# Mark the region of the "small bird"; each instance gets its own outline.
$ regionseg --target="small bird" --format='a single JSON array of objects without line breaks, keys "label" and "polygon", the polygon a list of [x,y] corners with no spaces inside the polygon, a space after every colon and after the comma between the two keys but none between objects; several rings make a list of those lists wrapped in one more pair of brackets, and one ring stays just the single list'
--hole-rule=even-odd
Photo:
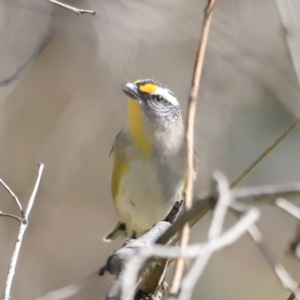
[{"label": "small bird", "polygon": [[153,227],[155,223],[165,218],[176,201],[182,200],[187,171],[187,159],[186,140],[180,105],[175,96],[168,88],[156,80],[144,79],[123,85],[123,91],[128,97],[128,125],[118,133],[113,145],[110,156],[113,163],[113,168],[111,178],[111,191],[117,213],[120,221],[112,231],[102,239],[106,242],[122,238],[138,238]]}]

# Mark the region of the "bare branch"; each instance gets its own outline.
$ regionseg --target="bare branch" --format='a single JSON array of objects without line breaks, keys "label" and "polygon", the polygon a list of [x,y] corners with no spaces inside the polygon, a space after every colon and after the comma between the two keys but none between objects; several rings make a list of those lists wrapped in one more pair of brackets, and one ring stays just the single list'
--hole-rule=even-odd
[{"label": "bare branch", "polygon": [[18,198],[9,187],[0,177],[0,182],[8,192],[14,199],[20,211],[22,218],[24,218],[24,212],[21,204]]},{"label": "bare branch", "polygon": [[136,284],[139,271],[146,259],[152,256],[155,256],[174,259],[182,256],[183,258],[192,259],[201,255],[207,255],[207,253],[211,253],[223,248],[233,243],[246,232],[249,226],[258,220],[260,213],[257,208],[253,208],[240,219],[239,221],[217,238],[210,240],[205,243],[200,243],[195,245],[187,246],[184,251],[176,247],[156,245],[149,247],[145,247],[140,249],[139,253],[135,253],[131,260],[125,265],[124,274],[125,281],[123,279],[121,284],[122,288],[121,299],[126,300],[132,299],[132,292]]},{"label": "bare branch", "polygon": [[[194,204],[191,210],[184,212],[183,215],[176,220],[173,225],[164,221],[158,222],[150,231],[140,238],[136,240],[132,240],[110,256],[105,267],[101,269],[100,275],[103,275],[106,271],[116,275],[116,277],[107,295],[107,299],[119,299],[120,295],[121,283],[129,278],[126,272],[128,262],[141,254],[142,259],[141,266],[136,268],[140,278],[137,282],[137,274],[135,279],[130,278],[132,290],[127,289],[129,295],[133,295],[133,293],[137,288],[146,293],[149,291],[153,293],[160,282],[161,277],[165,269],[165,265],[169,257],[174,258],[178,258],[180,249],[171,247],[165,247],[162,245],[174,245],[178,239],[177,234],[188,221],[191,227],[198,220],[209,210],[215,206],[216,200],[215,195],[199,199]],[[259,217],[259,211],[256,207],[250,208],[239,201],[246,203],[257,204],[261,203],[273,205],[275,200],[278,196],[286,196],[300,193],[300,182],[286,184],[234,189],[230,192],[235,201],[230,204],[230,209],[236,211],[240,214],[245,215],[240,220],[248,220],[234,225],[239,234],[241,234],[240,230],[248,226],[249,222]],[[194,247],[190,248],[188,247],[188,252],[183,251],[183,258],[195,258],[199,253],[199,247],[193,257],[189,251]],[[198,263],[198,267],[204,268],[206,263],[204,256],[211,252],[201,252],[203,261]],[[215,239],[208,241],[208,243],[219,243],[221,238],[223,239],[225,233]],[[178,214],[180,206],[179,202],[173,214]],[[70,286],[72,293],[77,289],[76,284]],[[226,189],[220,186],[219,193],[226,191]],[[152,249],[154,247],[154,252],[148,253],[146,249]],[[232,237],[228,240],[233,243]],[[144,267],[139,271],[145,261]],[[164,257],[159,259],[155,256]],[[170,217],[173,221],[176,218]],[[154,258],[149,259],[153,254]],[[173,249],[177,250],[174,254]],[[165,251],[160,249],[166,249]],[[63,299],[63,297],[57,299]]]},{"label": "bare branch", "polygon": [[44,166],[42,163],[39,166],[38,174],[37,178],[31,197],[30,197],[26,211],[21,221],[18,235],[17,239],[11,260],[7,278],[6,283],[4,295],[4,300],[9,300],[10,298],[10,292],[15,271],[19,255],[20,250],[25,232],[28,225],[28,219],[37,191],[40,181]]},{"label": "bare branch", "polygon": [[57,5],[67,9],[74,12],[80,16],[85,13],[90,14],[96,15],[96,11],[90,10],[86,10],[77,8],[63,3],[55,0],[47,0],[50,2]]},{"label": "bare branch", "polygon": [[0,211],[0,216],[9,217],[19,221],[20,222],[23,220],[17,216],[13,215],[14,214],[4,213]]},{"label": "bare branch", "polygon": [[[198,94],[205,54],[209,33],[210,26],[215,0],[209,0],[204,11],[204,21],[198,48],[194,69],[192,82],[190,94],[188,102],[187,122],[186,127],[187,145],[188,167],[187,181],[185,195],[185,209],[188,210],[192,207],[193,193],[194,169],[194,124]],[[184,269],[184,260],[180,258],[177,262],[170,290],[170,294],[177,294]],[[182,232],[180,243],[180,246],[183,250],[188,243],[189,237],[189,228],[187,223]]]}]

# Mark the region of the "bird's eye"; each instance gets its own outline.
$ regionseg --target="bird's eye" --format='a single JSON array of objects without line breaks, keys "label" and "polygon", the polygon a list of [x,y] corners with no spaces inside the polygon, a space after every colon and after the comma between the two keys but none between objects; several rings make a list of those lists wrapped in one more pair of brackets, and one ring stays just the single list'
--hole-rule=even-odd
[{"label": "bird's eye", "polygon": [[156,102],[161,103],[163,101],[163,97],[158,95],[155,95],[153,98]]}]

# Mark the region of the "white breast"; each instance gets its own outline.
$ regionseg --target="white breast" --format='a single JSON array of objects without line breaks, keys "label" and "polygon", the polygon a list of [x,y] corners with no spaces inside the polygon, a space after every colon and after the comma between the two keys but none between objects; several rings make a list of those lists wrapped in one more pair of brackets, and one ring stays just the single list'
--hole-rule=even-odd
[{"label": "white breast", "polygon": [[[161,166],[159,167],[153,163],[153,160],[145,160],[135,160],[130,163],[129,169],[123,177],[120,183],[121,196],[117,201],[118,203],[117,208],[120,220],[126,224],[127,233],[130,237],[134,231],[139,236],[152,227],[157,222],[165,218],[176,200],[180,200],[181,191],[183,187],[182,181],[177,180],[170,187],[169,180],[165,182],[161,176],[157,175],[163,171]],[[166,193],[166,189],[173,190]]]}]

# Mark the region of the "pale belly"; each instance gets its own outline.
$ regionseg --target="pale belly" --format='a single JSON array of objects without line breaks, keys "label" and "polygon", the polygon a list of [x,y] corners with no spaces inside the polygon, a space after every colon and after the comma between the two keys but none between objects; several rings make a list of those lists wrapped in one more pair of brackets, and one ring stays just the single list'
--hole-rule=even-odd
[{"label": "pale belly", "polygon": [[151,228],[157,222],[165,218],[171,209],[175,201],[181,200],[181,194],[183,187],[183,180],[169,168],[161,166],[160,167],[153,165],[149,162],[142,160],[130,164],[129,170],[124,174],[120,183],[120,193],[116,203],[116,208],[121,222],[125,223],[128,236],[132,236],[134,232],[139,236]]}]

